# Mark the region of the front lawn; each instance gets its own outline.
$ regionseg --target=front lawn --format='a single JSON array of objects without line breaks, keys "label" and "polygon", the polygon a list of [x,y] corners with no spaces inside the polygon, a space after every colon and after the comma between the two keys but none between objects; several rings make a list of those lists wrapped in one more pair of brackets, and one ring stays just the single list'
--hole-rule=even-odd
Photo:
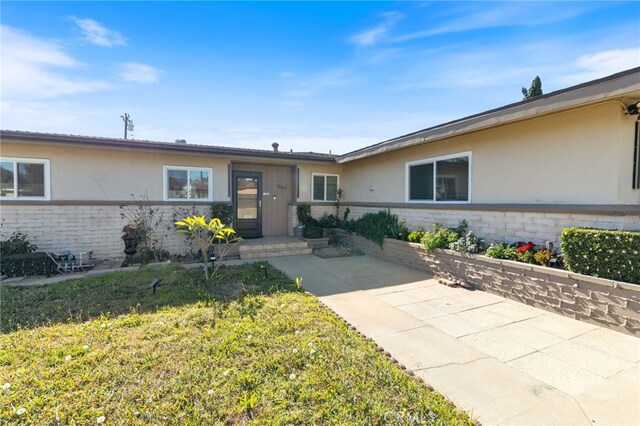
[{"label": "front lawn", "polygon": [[[412,379],[313,297],[302,292],[280,272],[268,266],[268,279],[258,264],[221,269],[214,287],[204,283],[202,272],[171,266],[157,270],[145,269],[131,273],[117,273],[43,287],[21,288],[1,287],[0,384],[0,424],[180,424],[421,424],[473,424],[469,418],[421,382]],[[147,286],[153,277],[164,279],[155,296]]]}]

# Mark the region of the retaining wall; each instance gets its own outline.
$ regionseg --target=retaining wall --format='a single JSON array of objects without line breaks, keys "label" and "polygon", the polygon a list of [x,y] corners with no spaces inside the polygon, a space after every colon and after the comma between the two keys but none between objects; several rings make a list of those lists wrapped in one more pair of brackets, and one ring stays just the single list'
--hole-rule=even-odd
[{"label": "retaining wall", "polygon": [[436,274],[448,273],[457,278],[473,283],[477,288],[509,299],[557,313],[568,317],[605,327],[640,337],[640,285],[625,283],[573,273],[568,271],[511,261],[495,259],[480,255],[464,254],[448,250],[437,250],[428,254],[421,245],[392,239],[385,239],[382,249],[371,241],[359,236],[349,234],[346,238],[349,243],[359,248],[367,254]]}]

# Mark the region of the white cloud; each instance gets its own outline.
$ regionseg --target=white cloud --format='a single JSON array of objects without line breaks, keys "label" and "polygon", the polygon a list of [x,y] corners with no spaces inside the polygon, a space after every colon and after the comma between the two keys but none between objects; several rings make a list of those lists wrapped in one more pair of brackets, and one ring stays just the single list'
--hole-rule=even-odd
[{"label": "white cloud", "polygon": [[384,19],[382,23],[374,27],[354,35],[350,37],[349,41],[354,44],[360,47],[372,46],[384,39],[390,30],[403,16],[400,12],[388,12],[382,15]]},{"label": "white cloud", "polygon": [[[591,7],[574,3],[566,4],[552,4],[546,3],[542,6],[535,2],[509,2],[503,3],[481,2],[460,8],[456,17],[425,29],[393,37],[390,41],[397,42],[404,42],[442,34],[455,33],[486,28],[514,26],[534,26],[566,20],[582,14]],[[541,7],[546,9],[541,14]]]},{"label": "white cloud", "polygon": [[278,74],[279,77],[284,78],[292,78],[296,76],[296,73],[288,71],[283,71]]},{"label": "white cloud", "polygon": [[158,82],[163,71],[149,65],[131,62],[119,63],[120,70],[119,74],[120,78],[126,81],[141,83],[153,83]]},{"label": "white cloud", "polygon": [[89,79],[76,77],[70,74],[83,65],[68,54],[60,44],[52,41],[39,39],[17,29],[2,25],[0,29],[2,37],[2,100],[13,99],[34,99],[51,98],[66,95],[71,95],[107,89],[112,86],[107,82],[95,79]]},{"label": "white cloud", "polygon": [[117,31],[111,30],[105,27],[93,19],[85,18],[78,18],[73,16],[69,18],[80,28],[85,40],[92,44],[105,47],[112,47],[118,45],[126,45],[126,39]]},{"label": "white cloud", "polygon": [[306,81],[302,82],[286,92],[286,96],[294,98],[307,98],[317,94],[319,92],[324,89],[334,87],[343,87],[355,81],[355,77],[353,77],[351,71],[347,69],[333,69],[317,74],[306,79]]}]

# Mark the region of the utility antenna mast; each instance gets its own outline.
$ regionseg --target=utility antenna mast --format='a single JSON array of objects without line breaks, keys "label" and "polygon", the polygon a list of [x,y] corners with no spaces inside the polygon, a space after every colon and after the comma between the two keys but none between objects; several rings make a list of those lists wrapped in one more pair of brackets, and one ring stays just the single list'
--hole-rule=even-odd
[{"label": "utility antenna mast", "polygon": [[134,127],[134,124],[129,115],[129,114],[126,113],[121,117],[124,123],[124,139],[127,139],[127,132],[129,131],[133,131]]}]

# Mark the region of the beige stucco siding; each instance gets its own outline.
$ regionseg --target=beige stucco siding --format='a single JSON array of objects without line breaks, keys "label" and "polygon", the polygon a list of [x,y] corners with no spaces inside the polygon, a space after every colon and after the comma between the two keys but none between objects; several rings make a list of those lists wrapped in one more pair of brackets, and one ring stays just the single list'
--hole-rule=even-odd
[{"label": "beige stucco siding", "polygon": [[343,176],[343,165],[319,164],[301,164],[298,166],[299,170],[299,191],[298,202],[310,202],[312,197],[312,174],[337,174],[339,177],[339,187],[344,187]]},{"label": "beige stucco siding", "polygon": [[624,116],[620,103],[611,102],[543,117],[413,147],[344,164],[345,202],[405,202],[405,162],[471,151],[472,155],[471,203],[538,203],[561,204],[640,204],[640,191],[631,188],[633,142],[635,117]]},{"label": "beige stucco siding", "polygon": [[[50,159],[50,167],[51,201],[75,200],[84,201],[119,201],[130,200],[133,193],[137,198],[146,193],[151,201],[163,201],[163,166],[184,166],[213,168],[213,201],[230,201],[228,167],[231,162],[256,163],[266,163],[265,159],[246,157],[239,158],[202,154],[198,155],[146,150],[87,147],[53,144],[27,143],[3,139],[0,150],[0,156],[7,157]],[[301,197],[309,197],[311,173],[320,172],[337,173],[342,167],[309,162],[297,164],[301,171]],[[280,164],[295,165],[295,161],[278,160],[268,160],[268,164]]]}]

